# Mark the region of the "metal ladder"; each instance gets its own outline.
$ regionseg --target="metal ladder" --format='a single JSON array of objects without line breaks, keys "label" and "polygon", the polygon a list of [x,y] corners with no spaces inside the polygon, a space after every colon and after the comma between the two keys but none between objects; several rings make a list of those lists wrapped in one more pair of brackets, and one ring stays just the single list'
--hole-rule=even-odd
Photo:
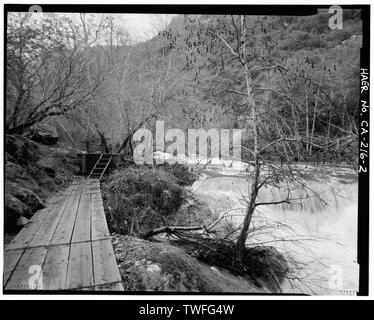
[{"label": "metal ladder", "polygon": [[88,179],[98,179],[100,180],[104,174],[111,161],[113,156],[110,154],[101,154],[98,160],[93,168],[90,173],[88,177]]}]

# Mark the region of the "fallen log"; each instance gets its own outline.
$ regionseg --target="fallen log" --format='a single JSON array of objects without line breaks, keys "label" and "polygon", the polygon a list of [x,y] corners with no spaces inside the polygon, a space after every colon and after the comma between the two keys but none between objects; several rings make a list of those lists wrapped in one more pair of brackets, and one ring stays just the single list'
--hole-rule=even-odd
[{"label": "fallen log", "polygon": [[193,226],[189,227],[181,226],[164,226],[166,227],[162,227],[151,230],[143,235],[142,236],[143,239],[148,239],[153,236],[163,233],[172,234],[179,231],[196,231],[200,230],[205,232],[210,233],[209,227],[203,226]]}]

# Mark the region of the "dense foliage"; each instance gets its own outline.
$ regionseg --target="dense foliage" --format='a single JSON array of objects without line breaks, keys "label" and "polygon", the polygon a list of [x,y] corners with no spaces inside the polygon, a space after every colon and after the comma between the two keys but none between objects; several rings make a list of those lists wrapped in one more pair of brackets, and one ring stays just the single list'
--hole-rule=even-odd
[{"label": "dense foliage", "polygon": [[[49,14],[40,29],[29,28],[27,15],[9,15],[7,56],[7,130],[20,133],[35,122],[53,119],[67,142],[92,152],[100,146],[118,151],[131,146],[132,133],[141,126],[154,130],[155,120],[165,120],[166,129],[176,127],[185,130],[189,128],[242,128],[250,132],[249,114],[244,95],[246,85],[242,74],[240,62],[233,58],[232,53],[216,35],[220,35],[231,46],[236,48],[236,32],[239,16],[175,16],[170,23],[151,39],[143,43],[131,44],[123,27],[113,17],[101,15],[81,15],[74,18]],[[344,28],[332,30],[328,27],[329,12],[322,10],[315,15],[299,17],[247,16],[248,57],[255,100],[261,110],[260,117],[261,129],[259,133],[263,144],[283,136],[293,136],[301,140],[297,143],[288,142],[268,150],[268,159],[291,158],[295,160],[323,160],[351,161],[356,149],[359,93],[359,54],[362,43],[362,24],[358,10],[344,10]],[[245,147],[250,148],[253,141],[249,132],[245,138]],[[58,38],[50,36],[57,29]]]},{"label": "dense foliage", "polygon": [[187,192],[177,183],[177,179],[173,175],[162,170],[143,167],[145,168],[130,168],[114,173],[103,186],[106,201],[109,205],[108,212],[109,224],[114,231],[124,234],[142,234],[160,226],[169,225],[174,219],[176,213],[183,203],[187,202],[188,196]]}]

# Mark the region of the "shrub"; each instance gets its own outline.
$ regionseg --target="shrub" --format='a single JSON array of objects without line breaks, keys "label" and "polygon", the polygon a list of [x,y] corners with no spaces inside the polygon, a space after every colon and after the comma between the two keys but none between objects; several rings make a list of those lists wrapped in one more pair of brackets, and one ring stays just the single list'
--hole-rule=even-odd
[{"label": "shrub", "polygon": [[185,203],[189,197],[188,193],[177,183],[177,179],[171,174],[162,170],[153,168],[141,167],[139,168],[128,168],[117,172],[110,176],[108,180],[103,183],[104,198],[107,205],[107,210],[109,225],[113,231],[123,234],[132,234],[137,235],[146,233],[150,230],[161,226],[168,225],[173,221],[175,214],[183,203]]},{"label": "shrub", "polygon": [[188,170],[188,166],[181,164],[176,163],[171,165],[167,163],[158,166],[160,168],[167,172],[171,174],[177,179],[177,183],[182,186],[189,186],[193,184],[193,182],[197,180],[198,176],[197,174],[192,172]]}]

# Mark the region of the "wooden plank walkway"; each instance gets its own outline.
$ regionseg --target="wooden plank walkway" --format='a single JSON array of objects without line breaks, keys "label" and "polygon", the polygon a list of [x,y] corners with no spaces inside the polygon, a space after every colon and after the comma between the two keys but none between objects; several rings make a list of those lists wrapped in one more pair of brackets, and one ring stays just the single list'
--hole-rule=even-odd
[{"label": "wooden plank walkway", "polygon": [[103,208],[99,180],[83,179],[74,183],[69,187],[48,200],[46,207],[34,214],[28,225],[24,227],[5,249],[3,278],[4,290],[90,290],[123,291],[120,274],[116,262]]}]

